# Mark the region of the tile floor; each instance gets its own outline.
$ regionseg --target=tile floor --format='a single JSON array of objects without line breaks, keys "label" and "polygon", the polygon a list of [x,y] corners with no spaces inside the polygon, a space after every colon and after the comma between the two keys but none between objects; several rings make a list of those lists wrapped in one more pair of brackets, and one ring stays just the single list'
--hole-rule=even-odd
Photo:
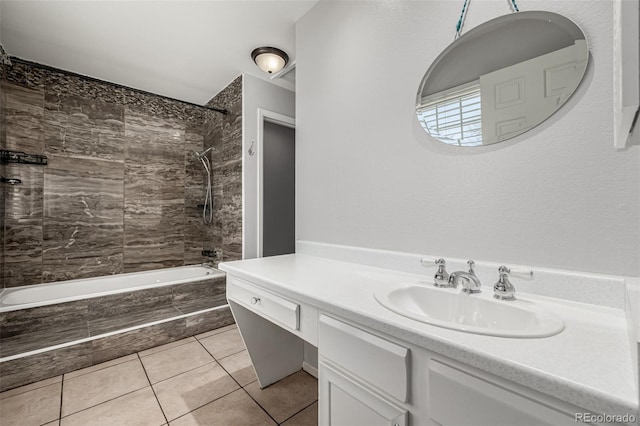
[{"label": "tile floor", "polygon": [[59,376],[0,393],[0,422],[3,426],[56,425],[62,426],[87,425],[119,426],[124,425],[203,425],[220,426],[269,425],[300,426],[317,425],[317,380],[302,370],[264,389],[260,389],[248,356],[235,325],[233,325]]}]

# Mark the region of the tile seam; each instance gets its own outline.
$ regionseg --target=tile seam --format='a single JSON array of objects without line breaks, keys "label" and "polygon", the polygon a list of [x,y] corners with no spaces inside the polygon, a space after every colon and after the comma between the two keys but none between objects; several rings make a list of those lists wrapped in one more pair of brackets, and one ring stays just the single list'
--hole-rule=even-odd
[{"label": "tile seam", "polygon": [[139,352],[136,354],[140,363],[142,364],[142,367],[152,392],[157,403],[165,420],[166,424],[170,423],[165,412],[158,398],[154,388],[148,375],[141,358]]},{"label": "tile seam", "polygon": [[314,404],[318,402],[318,400],[316,399],[308,405],[303,408],[286,419],[282,421],[282,422],[278,424],[281,425],[285,423],[289,420],[291,419],[305,410],[310,407]]},{"label": "tile seam", "polygon": [[58,413],[58,425],[60,425],[60,420],[62,417],[62,405],[63,401],[64,383],[64,375],[62,375],[60,385],[60,401]]},{"label": "tile seam", "polygon": [[203,367],[207,366],[211,364],[217,364],[219,365],[215,359],[212,359],[212,361],[206,363],[198,366],[173,375],[162,379],[156,382],[151,382],[151,383],[152,388],[153,386],[163,382],[181,375]]},{"label": "tile seam", "polygon": [[[277,425],[279,424],[267,410],[253,398],[245,388],[245,387],[241,386],[239,382],[229,373],[226,368],[220,364],[219,364],[224,371],[236,382],[242,391],[244,391],[246,395],[257,404],[259,408],[263,410],[272,421]],[[199,342],[207,352],[209,352],[212,357],[213,357],[206,347],[199,341]],[[254,382],[250,382],[253,383],[257,381],[257,378]],[[222,334],[224,333],[219,333]]]},{"label": "tile seam", "polygon": [[112,401],[141,390],[145,389],[146,387],[150,387],[150,385],[148,386],[143,386],[143,387],[132,390],[125,393],[101,402],[71,413],[61,416],[59,420],[62,420],[63,418],[67,418],[79,413],[98,406]]},{"label": "tile seam", "polygon": [[[138,359],[133,359],[125,361],[119,362],[115,364],[100,368],[93,371],[91,371],[73,376],[66,379],[63,376],[63,381],[68,380],[66,381],[71,381],[78,378],[85,376],[85,375],[95,373],[109,368],[136,361]],[[65,376],[73,372],[74,371],[67,373],[63,374]],[[88,366],[90,367],[83,367],[86,368],[90,368],[93,366]],[[112,362],[110,361],[104,361],[107,362]],[[79,370],[74,370],[77,371]]]},{"label": "tile seam", "polygon": [[[32,389],[26,390],[15,394],[10,396],[0,398],[0,401],[30,392],[39,389],[53,385],[62,382],[62,377],[60,381],[61,382],[55,382],[45,385],[38,386]],[[2,392],[2,393],[11,391],[18,388],[22,386],[18,386],[18,387],[10,389],[6,389],[8,390]],[[27,385],[22,385],[24,386],[28,386],[32,384],[25,384]],[[45,380],[50,380],[48,379],[42,379]]]},{"label": "tile seam", "polygon": [[174,421],[189,414],[214,402],[231,394],[242,389],[242,387],[238,387],[240,388],[234,389],[210,401],[191,410],[190,411],[172,419],[169,421]]},{"label": "tile seam", "polygon": [[268,412],[266,408],[261,405],[244,387],[240,388],[248,395],[250,399],[254,401],[267,415],[276,425],[277,425],[281,424]]},{"label": "tile seam", "polygon": [[[145,358],[156,354],[159,353],[165,352],[165,351],[180,347],[190,343],[192,343],[192,341],[188,341],[172,347],[160,350],[144,355],[139,355],[140,358]],[[140,354],[145,351],[154,349],[155,348],[149,348],[149,349],[142,351],[136,353]],[[195,339],[195,336],[191,336],[188,337],[184,338],[184,340],[188,340],[192,337]],[[183,339],[168,343],[166,345],[181,341]]]}]

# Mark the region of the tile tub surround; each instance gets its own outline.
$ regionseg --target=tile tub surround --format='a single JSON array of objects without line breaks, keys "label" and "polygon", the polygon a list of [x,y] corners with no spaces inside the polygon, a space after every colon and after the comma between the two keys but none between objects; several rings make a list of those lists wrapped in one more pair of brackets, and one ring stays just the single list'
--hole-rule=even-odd
[{"label": "tile tub surround", "polygon": [[137,352],[147,350],[156,346],[169,343],[195,335],[216,330],[234,323],[233,317],[229,308],[225,306],[219,309],[203,312],[188,314],[151,325],[144,325],[123,331],[81,340],[68,346],[37,353],[28,356],[7,361],[0,362],[0,392],[73,371],[82,368],[88,367]]},{"label": "tile tub surround", "polygon": [[[302,370],[263,390],[258,389],[256,378],[243,345],[235,344],[236,327],[232,325],[113,360],[8,391],[0,394],[0,418],[9,424],[36,425],[52,422],[63,425],[86,424],[116,424],[227,425],[231,424],[252,425],[317,425],[317,381]],[[224,357],[211,354],[203,344],[204,340],[214,349],[212,336],[218,345],[234,349],[235,353]],[[241,381],[237,379],[237,371],[244,371]]]},{"label": "tile tub surround", "polygon": [[[212,278],[188,283],[174,284],[43,306],[0,313],[0,390],[37,380],[84,366],[99,362],[198,333],[214,329],[232,323],[233,319],[226,304],[224,274]],[[58,345],[64,346],[47,350]]]},{"label": "tile tub surround", "polygon": [[[2,148],[48,155],[49,166],[3,165],[3,173],[22,179],[24,184],[3,188],[3,244],[0,252],[2,288],[201,263],[210,259],[200,255],[203,249],[215,250],[226,259],[239,259],[241,251],[241,183],[239,176],[241,152],[238,127],[241,122],[241,78],[237,79],[211,101],[231,111],[226,115],[158,96],[142,93],[34,64],[15,61],[13,66],[5,67],[0,85],[1,122],[0,141]],[[203,204],[204,171],[191,154],[213,145],[222,155],[213,154],[216,220],[212,226],[203,225],[198,204]]]},{"label": "tile tub surround", "polygon": [[110,295],[0,313],[0,359],[31,351],[153,322],[219,306],[226,304],[225,291],[225,275],[190,283],[174,284],[132,291],[126,291]]}]

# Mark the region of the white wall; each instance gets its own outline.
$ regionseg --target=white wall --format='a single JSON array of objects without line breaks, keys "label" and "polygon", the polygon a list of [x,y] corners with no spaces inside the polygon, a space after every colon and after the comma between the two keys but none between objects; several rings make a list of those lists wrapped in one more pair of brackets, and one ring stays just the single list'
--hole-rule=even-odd
[{"label": "white wall", "polygon": [[295,118],[295,93],[286,89],[248,74],[243,74],[243,110],[242,114],[243,140],[243,259],[256,258],[258,249],[258,237],[257,233],[258,221],[257,208],[258,186],[257,166],[258,154],[251,156],[247,153],[253,141],[257,141],[258,117],[257,110],[260,108]]},{"label": "white wall", "polygon": [[[553,1],[539,0],[520,3],[521,9],[551,10],[575,20],[586,32],[592,56],[584,82],[561,110],[538,127],[510,141],[486,147],[463,149],[445,145],[425,135],[414,114],[416,90],[429,64],[451,42],[462,1],[403,1],[352,2],[321,1],[297,22],[297,122],[296,183],[298,239],[493,261],[629,275],[640,274],[640,132],[635,132],[635,145],[623,151],[614,151],[612,136],[612,1]],[[508,12],[507,1],[472,1],[464,30]]]}]

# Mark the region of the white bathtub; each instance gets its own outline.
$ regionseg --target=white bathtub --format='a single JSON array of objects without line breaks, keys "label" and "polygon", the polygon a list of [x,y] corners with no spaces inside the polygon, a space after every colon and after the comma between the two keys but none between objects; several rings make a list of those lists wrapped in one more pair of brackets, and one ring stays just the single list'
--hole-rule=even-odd
[{"label": "white bathtub", "polygon": [[162,286],[196,282],[225,275],[225,273],[213,268],[202,266],[186,266],[141,272],[121,274],[92,278],[72,280],[10,288],[3,290],[0,294],[0,313],[17,310],[104,296]]}]

